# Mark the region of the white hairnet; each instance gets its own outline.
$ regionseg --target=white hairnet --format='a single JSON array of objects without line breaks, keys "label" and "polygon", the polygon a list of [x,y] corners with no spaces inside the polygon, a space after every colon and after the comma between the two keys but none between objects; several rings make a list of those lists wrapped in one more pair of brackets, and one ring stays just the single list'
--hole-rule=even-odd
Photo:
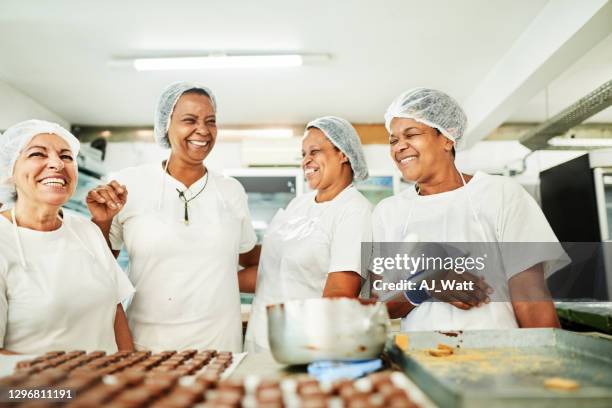
[{"label": "white hairnet", "polygon": [[197,90],[204,92],[211,100],[215,113],[217,109],[215,97],[210,89],[199,84],[187,82],[177,82],[168,86],[162,93],[159,98],[154,120],[154,134],[155,140],[161,147],[170,148],[170,145],[167,133],[169,128],[171,116],[175,106],[181,95],[188,91]]},{"label": "white hairnet", "polygon": [[393,118],[403,118],[412,119],[431,127],[437,129],[446,137],[454,142],[458,142],[463,135],[467,125],[467,118],[464,112],[460,106],[452,97],[438,90],[425,88],[415,88],[403,93],[394,100],[388,108],[385,114],[385,125],[388,132],[391,133],[390,125]]},{"label": "white hairnet", "polygon": [[347,156],[353,172],[354,179],[358,181],[368,178],[368,170],[360,139],[356,131],[350,123],[344,119],[332,116],[327,116],[313,120],[306,125],[306,129],[312,128],[316,128],[322,131],[330,141],[334,145]]},{"label": "white hairnet", "polygon": [[13,175],[15,162],[22,151],[35,136],[39,134],[54,134],[64,139],[69,146],[75,159],[79,152],[80,144],[78,139],[67,130],[58,124],[42,120],[31,119],[18,123],[8,128],[0,137],[0,203],[4,204],[3,208],[14,201],[16,191],[14,184],[9,180]]}]

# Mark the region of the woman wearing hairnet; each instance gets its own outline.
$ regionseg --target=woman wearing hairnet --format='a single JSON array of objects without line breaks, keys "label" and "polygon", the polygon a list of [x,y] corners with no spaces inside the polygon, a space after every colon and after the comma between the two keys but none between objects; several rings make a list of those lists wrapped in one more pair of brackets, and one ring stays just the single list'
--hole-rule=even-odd
[{"label": "woman wearing hairnet", "polygon": [[208,88],[192,83],[180,82],[172,84],[161,94],[156,112],[154,132],[157,143],[164,148],[170,148],[169,158],[164,161],[121,170],[109,185],[99,187],[91,191],[87,199],[93,219],[107,236],[112,249],[118,251],[125,245],[130,261],[128,274],[137,289],[127,313],[136,348],[157,351],[166,349],[211,348],[238,352],[242,351],[242,330],[237,265],[257,264],[259,249],[251,222],[244,188],[234,179],[225,177],[207,168],[203,162],[215,144],[217,133],[215,96]]},{"label": "woman wearing hairnet", "polygon": [[[479,171],[472,176],[460,172],[455,165],[455,144],[462,136],[466,127],[466,116],[456,101],[446,94],[432,89],[418,88],[403,93],[391,103],[385,115],[385,125],[390,134],[389,140],[391,157],[405,179],[415,183],[414,187],[380,202],[373,212],[373,238],[379,242],[473,242],[486,243],[515,242],[558,242],[538,205],[519,184],[509,178],[489,175]],[[543,252],[530,260],[526,269],[506,270],[501,274],[501,285],[494,285],[489,275],[485,279],[468,273],[461,275],[451,273],[458,280],[472,281],[474,290],[430,292],[438,301],[431,301],[429,292],[416,290],[406,292],[407,301],[389,303],[391,317],[402,317],[402,330],[502,329],[520,327],[559,327],[559,322],[544,279],[560,267],[557,261],[564,252],[555,244],[555,257]],[[491,301],[496,290],[508,294],[505,301]]]},{"label": "woman wearing hairnet", "polygon": [[[280,209],[271,222],[263,239],[262,250],[256,281],[255,296],[247,330],[245,346],[248,352],[257,352],[269,349],[265,305],[291,300],[324,297],[358,297],[361,286],[361,241],[371,241],[371,204],[353,185],[353,181],[367,178],[368,172],[359,137],[349,122],[340,118],[327,116],[309,122],[302,143],[302,167],[309,186],[314,191],[295,198],[290,202],[285,210]],[[243,292],[255,289],[243,287]]]},{"label": "woman wearing hairnet", "polygon": [[0,216],[0,353],[40,354],[50,350],[82,349],[89,350],[101,349],[109,352],[134,349],[121,302],[133,294],[134,288],[116,262],[98,228],[89,220],[62,210],[61,206],[69,200],[76,188],[78,172],[76,159],[80,145],[78,140],[69,132],[57,124],[39,120],[29,120],[10,127],[0,138],[0,202],[4,203]]}]

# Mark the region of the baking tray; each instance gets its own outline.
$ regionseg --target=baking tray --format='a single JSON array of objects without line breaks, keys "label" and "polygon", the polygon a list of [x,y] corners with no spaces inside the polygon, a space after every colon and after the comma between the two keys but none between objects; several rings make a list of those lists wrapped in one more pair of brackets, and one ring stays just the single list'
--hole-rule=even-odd
[{"label": "baking tray", "polygon": [[555,306],[559,317],[571,323],[576,323],[605,333],[612,334],[612,302],[555,302]]},{"label": "baking tray", "polygon": [[[400,350],[391,335],[386,344],[386,351],[391,359],[436,403],[442,407],[573,407],[612,407],[612,341],[558,329],[511,329],[456,332],[415,332],[405,333],[408,337],[408,346],[405,352]],[[574,391],[551,390],[543,386],[544,380],[552,377],[562,377],[578,381],[580,388]],[[440,343],[455,347],[455,353],[447,357],[431,357],[427,351]]]}]

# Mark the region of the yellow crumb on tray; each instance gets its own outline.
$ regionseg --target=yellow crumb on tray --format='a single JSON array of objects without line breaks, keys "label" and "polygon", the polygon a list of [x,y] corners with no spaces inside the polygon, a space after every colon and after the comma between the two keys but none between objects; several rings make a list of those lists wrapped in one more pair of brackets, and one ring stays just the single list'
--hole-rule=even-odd
[{"label": "yellow crumb on tray", "polygon": [[448,350],[453,351],[453,347],[449,346],[445,344],[440,343],[437,345],[437,349],[440,350]]},{"label": "yellow crumb on tray", "polygon": [[431,355],[435,357],[438,357],[449,356],[453,354],[453,349],[431,349],[427,352]]},{"label": "yellow crumb on tray", "polygon": [[409,342],[408,335],[406,334],[397,334],[395,337],[395,344],[403,351],[407,351],[408,349]]},{"label": "yellow crumb on tray", "polygon": [[567,390],[569,391],[578,389],[580,387],[579,383],[573,380],[564,378],[556,377],[552,377],[554,378],[549,378],[544,381],[544,386],[547,388],[563,390]]}]

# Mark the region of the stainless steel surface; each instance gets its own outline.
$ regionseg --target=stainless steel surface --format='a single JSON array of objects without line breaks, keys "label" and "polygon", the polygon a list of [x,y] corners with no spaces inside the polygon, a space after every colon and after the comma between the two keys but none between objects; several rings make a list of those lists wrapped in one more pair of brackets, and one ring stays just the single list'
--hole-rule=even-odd
[{"label": "stainless steel surface", "polygon": [[306,364],[314,361],[329,360],[358,360],[376,358],[382,352],[390,324],[385,304],[362,305],[358,300],[345,298],[327,299],[318,299],[296,300],[268,306],[267,310],[269,337],[272,354],[278,362],[289,364]]},{"label": "stainless steel surface", "polygon": [[[597,210],[601,239],[603,242],[610,241],[612,229],[612,200],[609,199],[612,197],[611,183],[605,182],[612,172],[612,168],[594,167],[593,172]],[[612,299],[612,252],[609,245],[603,245],[604,264],[606,275],[607,289],[608,295],[608,299]],[[590,155],[591,166],[593,164],[592,155]],[[603,159],[600,159],[599,164],[605,163]],[[612,158],[612,153],[609,157]]]},{"label": "stainless steel surface", "polygon": [[573,127],[581,123],[586,119],[590,117],[612,105],[612,80],[610,80],[559,113],[525,134],[520,138],[520,142],[531,150],[545,149],[550,147],[547,142],[552,137],[561,135]]},{"label": "stainless steel surface", "polygon": [[609,233],[609,229],[607,213],[605,191],[605,185],[603,179],[604,175],[604,169],[600,168],[596,168],[592,170],[594,179],[596,200],[598,216],[601,238],[602,241],[606,241],[610,239]]},{"label": "stainless steel surface", "polygon": [[[387,344],[390,357],[402,367],[408,376],[438,404],[445,407],[545,407],[612,407],[612,341],[557,329],[515,329],[494,331],[470,331],[453,333],[425,332],[408,333],[409,345],[407,352],[403,352],[390,340]],[[579,389],[571,392],[546,389],[543,385],[544,380],[551,377],[562,377],[577,381],[580,385]],[[436,347],[439,342],[457,348],[454,355],[446,357],[434,357],[427,354],[427,349]]]}]

